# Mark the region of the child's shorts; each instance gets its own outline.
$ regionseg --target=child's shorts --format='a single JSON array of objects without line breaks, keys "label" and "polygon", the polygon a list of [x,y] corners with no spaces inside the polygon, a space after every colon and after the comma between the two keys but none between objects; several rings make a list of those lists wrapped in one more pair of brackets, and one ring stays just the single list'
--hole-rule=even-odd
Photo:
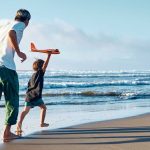
[{"label": "child's shorts", "polygon": [[44,103],[42,99],[38,99],[38,100],[30,102],[25,102],[25,106],[30,106],[32,108],[36,107],[34,106],[39,106],[44,104]]}]

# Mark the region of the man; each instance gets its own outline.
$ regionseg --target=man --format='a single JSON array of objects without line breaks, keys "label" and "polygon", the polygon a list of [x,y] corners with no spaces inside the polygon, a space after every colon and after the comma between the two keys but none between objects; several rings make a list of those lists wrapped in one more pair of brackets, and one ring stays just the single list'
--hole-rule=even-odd
[{"label": "man", "polygon": [[11,26],[3,40],[3,41],[0,46],[0,96],[2,92],[4,92],[5,102],[6,113],[5,120],[5,126],[3,136],[3,140],[4,142],[8,142],[16,136],[15,134],[11,133],[11,126],[16,124],[18,115],[19,105],[19,86],[18,77],[14,60],[14,54],[17,53],[18,57],[20,57],[22,62],[26,60],[26,54],[20,51],[19,44],[22,38],[24,29],[28,26],[29,21],[31,17],[30,12],[24,9],[21,9],[17,11],[14,21],[12,22]]}]

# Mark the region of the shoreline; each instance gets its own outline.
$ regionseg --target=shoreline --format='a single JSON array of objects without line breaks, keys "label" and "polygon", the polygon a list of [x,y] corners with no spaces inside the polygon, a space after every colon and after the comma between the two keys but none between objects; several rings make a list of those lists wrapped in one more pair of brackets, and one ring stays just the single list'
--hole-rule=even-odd
[{"label": "shoreline", "polygon": [[[123,150],[126,149],[130,149],[129,146],[132,146],[132,148],[138,150],[138,149],[147,150],[150,148],[150,113],[144,113],[146,114],[142,114],[135,116],[129,117],[104,121],[99,121],[77,125],[72,126],[64,128],[49,130],[42,130],[31,134],[21,138],[22,139],[13,140],[12,142],[8,143],[0,144],[0,150],[9,150],[11,147],[11,150],[21,150],[19,149],[25,150],[25,148],[21,147],[24,145],[28,147],[27,149],[32,149],[30,150],[38,149],[36,150],[43,148],[42,150],[51,149],[55,150],[56,149],[69,150],[69,148],[74,150],[79,149],[86,148],[87,150],[96,149],[115,149],[117,150],[122,148]],[[139,144],[147,146],[144,149],[140,147],[142,146],[137,147],[137,145],[141,145]],[[140,138],[137,141],[136,138]]]},{"label": "shoreline", "polygon": [[[105,122],[109,121],[118,120],[126,118],[135,117],[142,115],[144,115],[150,113],[148,109],[147,110],[145,109],[144,111],[140,109],[140,111],[136,109],[135,110],[133,109],[132,111],[128,110],[122,111],[122,110],[118,112],[121,114],[123,115],[115,115],[119,113],[116,111],[110,113],[112,114],[108,115],[108,112],[105,111],[100,114],[99,112],[92,112],[87,114],[87,112],[85,115],[85,112],[81,113],[82,112],[76,113],[69,113],[69,114],[65,112],[66,113],[60,113],[56,114],[55,112],[48,111],[47,114],[46,122],[50,123],[50,126],[47,128],[42,128],[39,126],[38,125],[39,121],[37,111],[38,108],[37,108],[30,110],[32,111],[31,114],[33,115],[29,115],[26,119],[23,126],[23,137],[29,136],[37,132],[48,130],[53,131],[51,130],[56,130],[61,128],[65,128],[83,125],[86,124],[88,124],[100,122]],[[12,132],[14,133],[16,130],[16,125],[12,126]],[[34,115],[34,122],[33,122],[32,118]],[[1,139],[0,144],[2,144],[2,140]],[[1,117],[3,117],[2,113],[0,116]],[[4,126],[1,126],[1,130],[2,128]],[[3,112],[5,111],[0,110]],[[2,135],[2,132],[1,133]]]},{"label": "shoreline", "polygon": [[116,121],[121,120],[135,118],[141,117],[144,116],[142,117],[149,115],[150,117],[150,112],[146,112],[148,113],[138,114],[133,116],[129,116],[122,118],[117,118],[108,120],[96,121],[91,122],[87,123],[80,124],[66,127],[66,128],[71,127],[83,126],[89,124],[87,125],[98,123],[104,123]]}]

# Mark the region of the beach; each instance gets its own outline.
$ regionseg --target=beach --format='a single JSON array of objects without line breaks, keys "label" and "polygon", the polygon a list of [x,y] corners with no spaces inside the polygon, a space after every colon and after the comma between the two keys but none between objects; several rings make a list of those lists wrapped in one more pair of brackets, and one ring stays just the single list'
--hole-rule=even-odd
[{"label": "beach", "polygon": [[36,132],[30,135],[20,138],[22,139],[13,140],[12,142],[6,143],[0,145],[0,150],[29,150],[27,149],[34,150],[70,150],[84,150],[82,149],[91,150],[145,150],[149,150],[150,148],[150,114],[144,114],[146,115],[141,115],[134,117],[130,117],[122,119],[118,119],[107,121],[97,122],[80,125],[76,126],[72,126],[67,128],[63,128],[54,130],[47,130]]},{"label": "beach", "polygon": [[[142,140],[148,141],[149,116],[143,120],[142,116],[140,120],[134,121],[135,116],[137,116],[150,113],[150,79],[149,81],[150,71],[146,71],[140,72],[136,71],[126,72],[116,72],[86,71],[47,71],[45,75],[43,94],[43,99],[47,107],[47,112],[45,122],[51,125],[47,128],[40,128],[40,109],[36,107],[32,109],[23,122],[23,138],[4,145],[0,139],[1,149],[9,149],[9,145],[13,149],[30,149],[30,145],[33,148],[47,149],[47,147],[51,146],[55,149],[56,146],[59,146],[56,149],[60,149],[63,145],[67,146],[64,149],[80,149],[88,147],[92,149],[100,148],[109,147],[109,149],[113,149],[111,145],[119,147],[126,143],[128,145],[137,144],[136,140],[140,140],[139,144],[143,144]],[[18,71],[20,85],[19,94],[20,98],[19,109],[19,117],[24,105],[24,99],[28,81],[32,74],[32,71]],[[5,101],[3,95],[0,104],[0,116],[1,120],[0,125],[0,133],[2,136],[5,116]],[[12,126],[12,131],[14,134],[16,130],[16,126]],[[149,144],[146,141],[144,144]],[[132,116],[132,119],[128,118]]]},{"label": "beach", "polygon": [[[0,150],[150,150],[150,65],[149,52],[150,46],[149,25],[150,1],[114,1],[110,0],[106,1],[97,0],[89,1],[67,0],[59,1],[39,1],[35,3],[33,0],[28,3],[25,1],[7,1],[1,2],[0,37]],[[14,7],[6,9],[9,5]]]}]

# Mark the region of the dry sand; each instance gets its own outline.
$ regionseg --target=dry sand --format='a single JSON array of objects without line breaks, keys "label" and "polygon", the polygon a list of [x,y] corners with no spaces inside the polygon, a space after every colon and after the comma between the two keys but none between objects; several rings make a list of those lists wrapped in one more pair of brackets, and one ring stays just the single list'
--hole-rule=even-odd
[{"label": "dry sand", "polygon": [[98,122],[76,126],[68,128],[59,129],[51,131],[49,130],[37,132],[31,135],[26,137],[22,137],[22,138],[5,144],[1,144],[0,146],[0,150],[150,150],[150,114],[145,114],[147,115],[141,115],[136,117],[132,117],[123,119],[114,120],[102,122]]}]

